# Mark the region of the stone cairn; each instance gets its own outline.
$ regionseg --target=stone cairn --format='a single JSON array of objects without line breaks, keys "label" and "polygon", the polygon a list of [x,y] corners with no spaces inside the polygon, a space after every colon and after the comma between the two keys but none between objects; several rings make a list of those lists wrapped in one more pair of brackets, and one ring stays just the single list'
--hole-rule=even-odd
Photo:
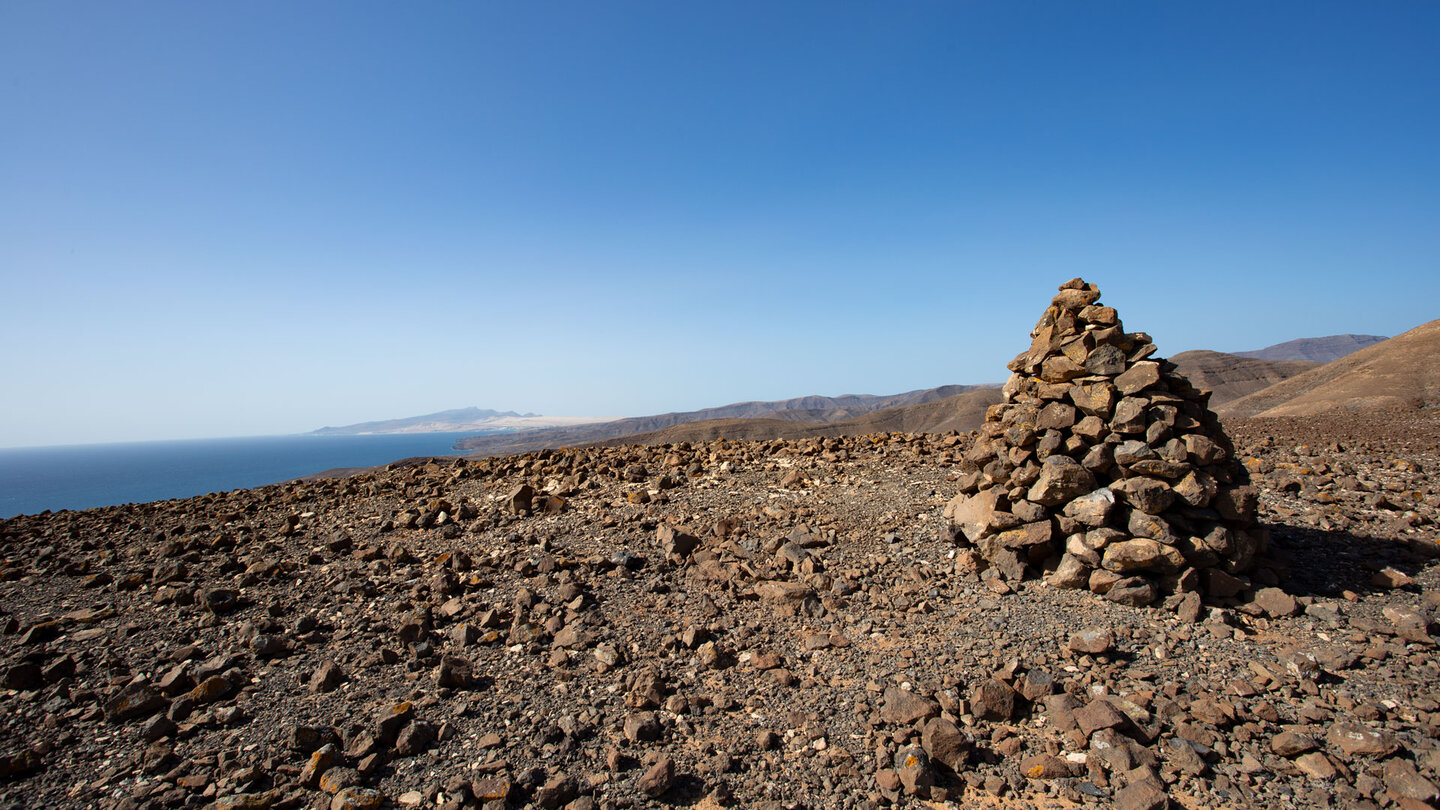
[{"label": "stone cairn", "polygon": [[1149,334],[1125,331],[1114,308],[1099,305],[1099,288],[1078,278],[1064,283],[1032,332],[1032,345],[1007,365],[1014,372],[1003,389],[1004,400],[988,410],[983,428],[961,460],[960,492],[945,509],[952,535],[964,545],[974,544],[988,565],[985,578],[1017,581],[1034,571],[1059,588],[1085,588],[1123,604],[1141,607],[1164,597],[1169,607],[1198,613],[1201,589],[1216,597],[1234,596],[1250,586],[1241,576],[1252,569],[1268,543],[1267,533],[1255,525],[1257,494],[1208,404],[1209,393],[1196,390],[1169,362],[1157,357]]}]

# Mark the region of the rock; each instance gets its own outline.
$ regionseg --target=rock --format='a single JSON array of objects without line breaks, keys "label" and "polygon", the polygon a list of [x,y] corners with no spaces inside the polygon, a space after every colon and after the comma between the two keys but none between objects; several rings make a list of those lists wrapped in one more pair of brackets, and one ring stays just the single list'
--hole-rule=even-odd
[{"label": "rock", "polygon": [[1061,559],[1055,570],[1046,575],[1045,579],[1048,584],[1059,589],[1081,589],[1087,587],[1090,574],[1092,569],[1074,555],[1067,553]]},{"label": "rock", "polygon": [[1161,515],[1175,501],[1175,494],[1165,482],[1159,479],[1141,476],[1114,481],[1109,487],[1119,499],[1128,505],[1148,515]]},{"label": "rock", "polygon": [[1058,757],[1046,754],[1028,756],[1020,762],[1020,772],[1029,779],[1052,779],[1068,777],[1072,775],[1069,763]]},{"label": "rock", "polygon": [[356,785],[360,778],[358,773],[353,769],[342,767],[331,767],[322,774],[318,784],[321,791],[334,795],[339,793],[344,789]]},{"label": "rock", "polygon": [[335,795],[330,803],[330,810],[380,810],[385,801],[385,795],[377,789],[353,786],[345,788]]},{"label": "rock", "polygon": [[1027,500],[1046,506],[1058,506],[1090,492],[1097,487],[1094,474],[1069,457],[1061,455],[1052,455],[1044,460],[1039,477],[1027,494]]},{"label": "rock", "polygon": [[968,761],[973,744],[971,740],[961,732],[955,724],[947,720],[937,717],[925,722],[922,733],[922,746],[933,763],[938,763],[958,774]]},{"label": "rock", "polygon": [[1126,717],[1105,700],[1097,699],[1074,711],[1073,716],[1078,727],[1087,737],[1098,730],[1110,728],[1118,728],[1126,724]]},{"label": "rock", "polygon": [[10,780],[24,778],[40,771],[43,766],[42,758],[32,750],[23,750],[0,754],[0,780]]},{"label": "rock", "polygon": [[914,745],[904,747],[897,752],[894,759],[894,770],[907,794],[921,798],[928,798],[935,781],[928,756],[922,748]]},{"label": "rock", "polygon": [[316,693],[327,693],[335,690],[348,679],[347,675],[340,665],[333,661],[324,661],[312,675],[308,683],[309,691]]},{"label": "rock", "polygon": [[1349,722],[1342,722],[1330,726],[1326,736],[1327,741],[1344,753],[1346,757],[1366,756],[1379,757],[1387,756],[1397,750],[1399,746],[1393,735],[1386,731],[1377,731],[1357,723]]},{"label": "rock", "polygon": [[311,753],[326,745],[333,745],[338,747],[340,741],[333,729],[325,727],[309,725],[296,725],[291,728],[289,736],[289,745],[292,750],[307,754]]},{"label": "rock", "polygon": [[1434,783],[1420,775],[1413,764],[1407,760],[1396,757],[1385,761],[1382,773],[1382,777],[1389,794],[1394,797],[1431,804],[1440,799],[1440,793]]},{"label": "rock", "polygon": [[1291,758],[1317,749],[1319,745],[1315,739],[1306,734],[1290,730],[1285,730],[1271,738],[1270,749],[1278,755]]},{"label": "rock", "polygon": [[994,526],[998,500],[1003,493],[999,487],[992,487],[969,496],[957,495],[946,507],[945,516],[961,529],[964,536],[973,543],[990,533]]},{"label": "rock", "polygon": [[1101,564],[1105,569],[1121,574],[1128,574],[1140,571],[1152,571],[1160,573],[1176,573],[1185,566],[1185,559],[1177,549],[1148,538],[1136,538],[1110,544],[1105,549]]},{"label": "rock", "polygon": [[938,705],[913,693],[894,686],[886,687],[880,711],[882,721],[893,724],[908,725],[924,719],[936,716],[941,712]]},{"label": "rock", "polygon": [[208,705],[229,696],[235,690],[235,685],[227,678],[221,675],[212,675],[204,679],[191,690],[186,696],[193,704],[201,706]]},{"label": "rock", "polygon": [[1114,805],[1117,810],[1161,810],[1168,806],[1168,797],[1161,789],[1148,781],[1138,781],[1130,784],[1115,792]]},{"label": "rock", "polygon": [[1115,387],[1123,395],[1134,395],[1158,383],[1161,379],[1159,363],[1152,361],[1142,361],[1133,364],[1129,369],[1118,375],[1115,379]]},{"label": "rock", "polygon": [[654,712],[640,712],[626,716],[622,728],[625,737],[632,742],[643,742],[657,740],[662,732],[659,722]]},{"label": "rock", "polygon": [[104,704],[104,716],[109,722],[117,723],[148,716],[167,707],[169,702],[146,682],[130,682]]},{"label": "rock", "polygon": [[203,601],[207,609],[217,616],[225,615],[235,611],[239,606],[238,594],[234,590],[224,589],[211,589],[203,592]]},{"label": "rock", "polygon": [[657,760],[638,780],[637,787],[648,796],[656,798],[662,795],[672,786],[676,777],[675,763],[669,755],[661,755]]},{"label": "rock", "polygon": [[39,689],[44,684],[44,680],[41,667],[37,664],[32,662],[21,662],[8,667],[5,671],[3,688],[20,691]]},{"label": "rock", "polygon": [[509,779],[502,777],[487,777],[471,781],[471,791],[476,800],[482,802],[505,802],[514,793],[514,785]]},{"label": "rock", "polygon": [[763,582],[756,585],[755,592],[762,600],[782,606],[796,607],[815,596],[813,589],[801,583],[780,580]]},{"label": "rock", "polygon": [[1109,487],[1102,487],[1078,497],[1066,504],[1063,510],[1064,515],[1074,518],[1082,524],[1092,527],[1100,527],[1105,525],[1114,509],[1116,498],[1114,493]]},{"label": "rock", "polygon": [[506,499],[509,511],[516,515],[522,516],[531,514],[533,510],[533,501],[535,494],[534,488],[528,484],[521,484],[509,492]]},{"label": "rock", "polygon": [[399,733],[395,742],[395,753],[401,757],[413,756],[426,750],[436,741],[437,737],[436,729],[428,723],[416,721],[406,725]]},{"label": "rock", "polygon": [[1158,593],[1153,583],[1142,577],[1130,577],[1115,582],[1108,590],[1105,595],[1111,601],[1133,607],[1140,607],[1150,604],[1156,600]]},{"label": "rock", "polygon": [[1299,606],[1294,598],[1279,588],[1270,587],[1261,589],[1256,592],[1254,599],[1255,604],[1272,617],[1286,617],[1295,615],[1300,611]]},{"label": "rock", "polygon": [[663,524],[657,530],[657,542],[667,556],[673,556],[688,557],[699,544],[699,538],[667,524]]},{"label": "rock", "polygon": [[1405,573],[1391,567],[1386,567],[1374,574],[1371,578],[1371,584],[1377,587],[1388,589],[1396,589],[1408,587],[1414,583],[1414,579]]},{"label": "rock", "polygon": [[332,744],[326,744],[312,753],[297,778],[298,782],[304,787],[315,789],[319,787],[320,779],[327,770],[338,765],[342,760],[336,746]]},{"label": "rock", "polygon": [[1300,770],[1313,779],[1327,781],[1335,779],[1339,773],[1335,766],[1324,753],[1317,751],[1299,756],[1294,763]]},{"label": "rock", "polygon": [[441,661],[436,673],[437,686],[459,689],[469,688],[474,681],[473,668],[469,660],[459,656],[451,655],[441,656]]},{"label": "rock", "polygon": [[1114,647],[1115,642],[1113,633],[1109,629],[1098,627],[1088,627],[1074,634],[1069,639],[1068,648],[1077,653],[1096,655],[1110,652]]},{"label": "rock", "polygon": [[1007,721],[1014,715],[1016,694],[1012,688],[1003,682],[995,679],[980,681],[971,693],[970,702],[972,712],[978,719],[1001,722]]},{"label": "rock", "polygon": [[575,779],[567,775],[561,774],[552,777],[543,783],[535,793],[535,802],[548,810],[557,810],[576,799],[579,793],[578,786]]}]

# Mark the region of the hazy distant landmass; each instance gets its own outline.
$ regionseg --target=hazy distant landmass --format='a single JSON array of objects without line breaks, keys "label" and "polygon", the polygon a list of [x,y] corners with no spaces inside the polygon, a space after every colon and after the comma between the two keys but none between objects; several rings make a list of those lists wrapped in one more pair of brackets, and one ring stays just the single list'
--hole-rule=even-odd
[{"label": "hazy distant landmass", "polygon": [[423,433],[447,433],[471,431],[520,431],[587,424],[608,421],[611,417],[583,417],[553,416],[469,407],[404,418],[366,422],[344,426],[326,426],[312,432],[312,435],[357,435]]},{"label": "hazy distant landmass", "polygon": [[1236,356],[1272,361],[1305,361],[1319,363],[1328,363],[1387,339],[1385,336],[1344,334],[1339,335],[1298,339],[1270,346],[1259,350],[1234,352]]}]

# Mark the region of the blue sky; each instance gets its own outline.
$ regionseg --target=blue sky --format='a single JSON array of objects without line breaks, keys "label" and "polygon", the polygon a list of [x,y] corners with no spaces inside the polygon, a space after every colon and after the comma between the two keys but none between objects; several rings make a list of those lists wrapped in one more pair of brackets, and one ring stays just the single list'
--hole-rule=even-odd
[{"label": "blue sky", "polygon": [[671,3],[11,2],[0,5],[0,381],[0,446],[281,433],[471,405],[555,414],[634,415],[809,394],[889,393],[950,383],[999,381],[1057,284],[1077,274],[1097,283],[1131,328],[1151,332],[1164,355],[1195,348],[1243,351],[1298,337],[1350,332],[1392,335],[1436,317],[1440,280],[1440,6],[1432,2]]}]

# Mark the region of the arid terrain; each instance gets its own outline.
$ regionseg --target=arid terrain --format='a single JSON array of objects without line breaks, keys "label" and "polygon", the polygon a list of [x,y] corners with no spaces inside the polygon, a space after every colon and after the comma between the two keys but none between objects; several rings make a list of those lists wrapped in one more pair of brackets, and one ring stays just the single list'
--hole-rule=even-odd
[{"label": "arid terrain", "polygon": [[16,518],[3,523],[3,806],[224,807],[504,806],[960,806],[1307,807],[1428,806],[1440,776],[1440,676],[1432,636],[1440,589],[1435,560],[1440,429],[1432,411],[1324,419],[1231,421],[1228,425],[1262,495],[1262,515],[1287,578],[1208,600],[1200,616],[1125,606],[1030,580],[1013,587],[982,576],[976,556],[957,547],[941,516],[970,435],[905,434],[574,449],[523,456],[402,466],[352,478],[289,484],[170,502]]},{"label": "arid terrain", "polygon": [[[0,523],[0,657],[0,806],[289,808],[464,807],[816,807],[1425,808],[1440,800],[1440,669],[1435,650],[1440,594],[1440,413],[1434,406],[1435,323],[1319,366],[1200,352],[1163,362],[1145,333],[1126,333],[1095,287],[1077,279],[1062,285],[1005,385],[913,400],[851,416],[706,419],[584,446],[476,458],[407,460],[382,469],[173,501],[17,517]],[[1185,373],[1231,394],[1218,423]]]}]

